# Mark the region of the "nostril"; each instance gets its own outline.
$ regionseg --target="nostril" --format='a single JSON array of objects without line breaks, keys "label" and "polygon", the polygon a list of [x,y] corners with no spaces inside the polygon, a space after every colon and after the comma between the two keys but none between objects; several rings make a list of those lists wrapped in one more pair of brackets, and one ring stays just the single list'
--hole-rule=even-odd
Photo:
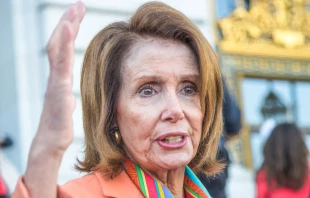
[{"label": "nostril", "polygon": [[174,119],[170,118],[165,119],[168,121],[172,121]]},{"label": "nostril", "polygon": [[184,118],[184,114],[182,110],[183,109],[173,108],[168,108],[164,111],[163,112],[161,117],[162,121],[175,122]]}]

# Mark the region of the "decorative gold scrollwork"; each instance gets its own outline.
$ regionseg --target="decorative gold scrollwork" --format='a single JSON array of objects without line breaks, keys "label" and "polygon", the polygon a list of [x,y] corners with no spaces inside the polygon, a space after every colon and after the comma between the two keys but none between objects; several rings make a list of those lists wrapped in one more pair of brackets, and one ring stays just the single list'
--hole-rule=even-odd
[{"label": "decorative gold scrollwork", "polygon": [[251,7],[249,11],[248,11],[242,7],[237,7],[229,17],[221,19],[218,23],[222,33],[224,41],[228,41],[234,43],[242,42],[245,43],[274,44],[286,48],[295,48],[310,45],[310,13],[306,8],[306,0],[257,0]]}]

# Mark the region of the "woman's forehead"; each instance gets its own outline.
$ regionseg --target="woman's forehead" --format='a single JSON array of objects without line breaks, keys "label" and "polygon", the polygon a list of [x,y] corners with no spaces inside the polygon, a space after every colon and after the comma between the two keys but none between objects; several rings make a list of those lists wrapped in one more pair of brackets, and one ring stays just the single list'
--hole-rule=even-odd
[{"label": "woman's forehead", "polygon": [[134,72],[138,72],[146,70],[163,70],[168,69],[171,67],[181,70],[186,71],[190,75],[199,75],[199,72],[196,59],[194,54],[190,48],[183,43],[171,40],[157,39],[148,39],[137,42],[131,49],[129,55],[125,59],[122,66],[122,73]]}]

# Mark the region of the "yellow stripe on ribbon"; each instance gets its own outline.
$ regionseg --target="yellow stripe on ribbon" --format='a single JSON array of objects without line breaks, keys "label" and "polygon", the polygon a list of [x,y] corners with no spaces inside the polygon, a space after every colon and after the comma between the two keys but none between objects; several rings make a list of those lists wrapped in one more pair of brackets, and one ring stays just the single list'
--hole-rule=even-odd
[{"label": "yellow stripe on ribbon", "polygon": [[144,171],[141,171],[143,183],[145,188],[146,196],[148,198],[150,198],[148,190],[148,187],[146,182],[145,177]]},{"label": "yellow stripe on ribbon", "polygon": [[158,189],[159,197],[161,198],[165,198],[164,192],[162,188],[162,186],[156,179],[156,185]]}]

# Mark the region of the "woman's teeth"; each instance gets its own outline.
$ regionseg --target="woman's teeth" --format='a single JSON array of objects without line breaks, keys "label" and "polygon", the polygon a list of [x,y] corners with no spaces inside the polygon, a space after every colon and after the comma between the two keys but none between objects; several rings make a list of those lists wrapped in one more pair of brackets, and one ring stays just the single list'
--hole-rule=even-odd
[{"label": "woman's teeth", "polygon": [[167,143],[172,143],[181,142],[183,138],[183,136],[168,136],[170,137],[166,137],[163,141]]}]

